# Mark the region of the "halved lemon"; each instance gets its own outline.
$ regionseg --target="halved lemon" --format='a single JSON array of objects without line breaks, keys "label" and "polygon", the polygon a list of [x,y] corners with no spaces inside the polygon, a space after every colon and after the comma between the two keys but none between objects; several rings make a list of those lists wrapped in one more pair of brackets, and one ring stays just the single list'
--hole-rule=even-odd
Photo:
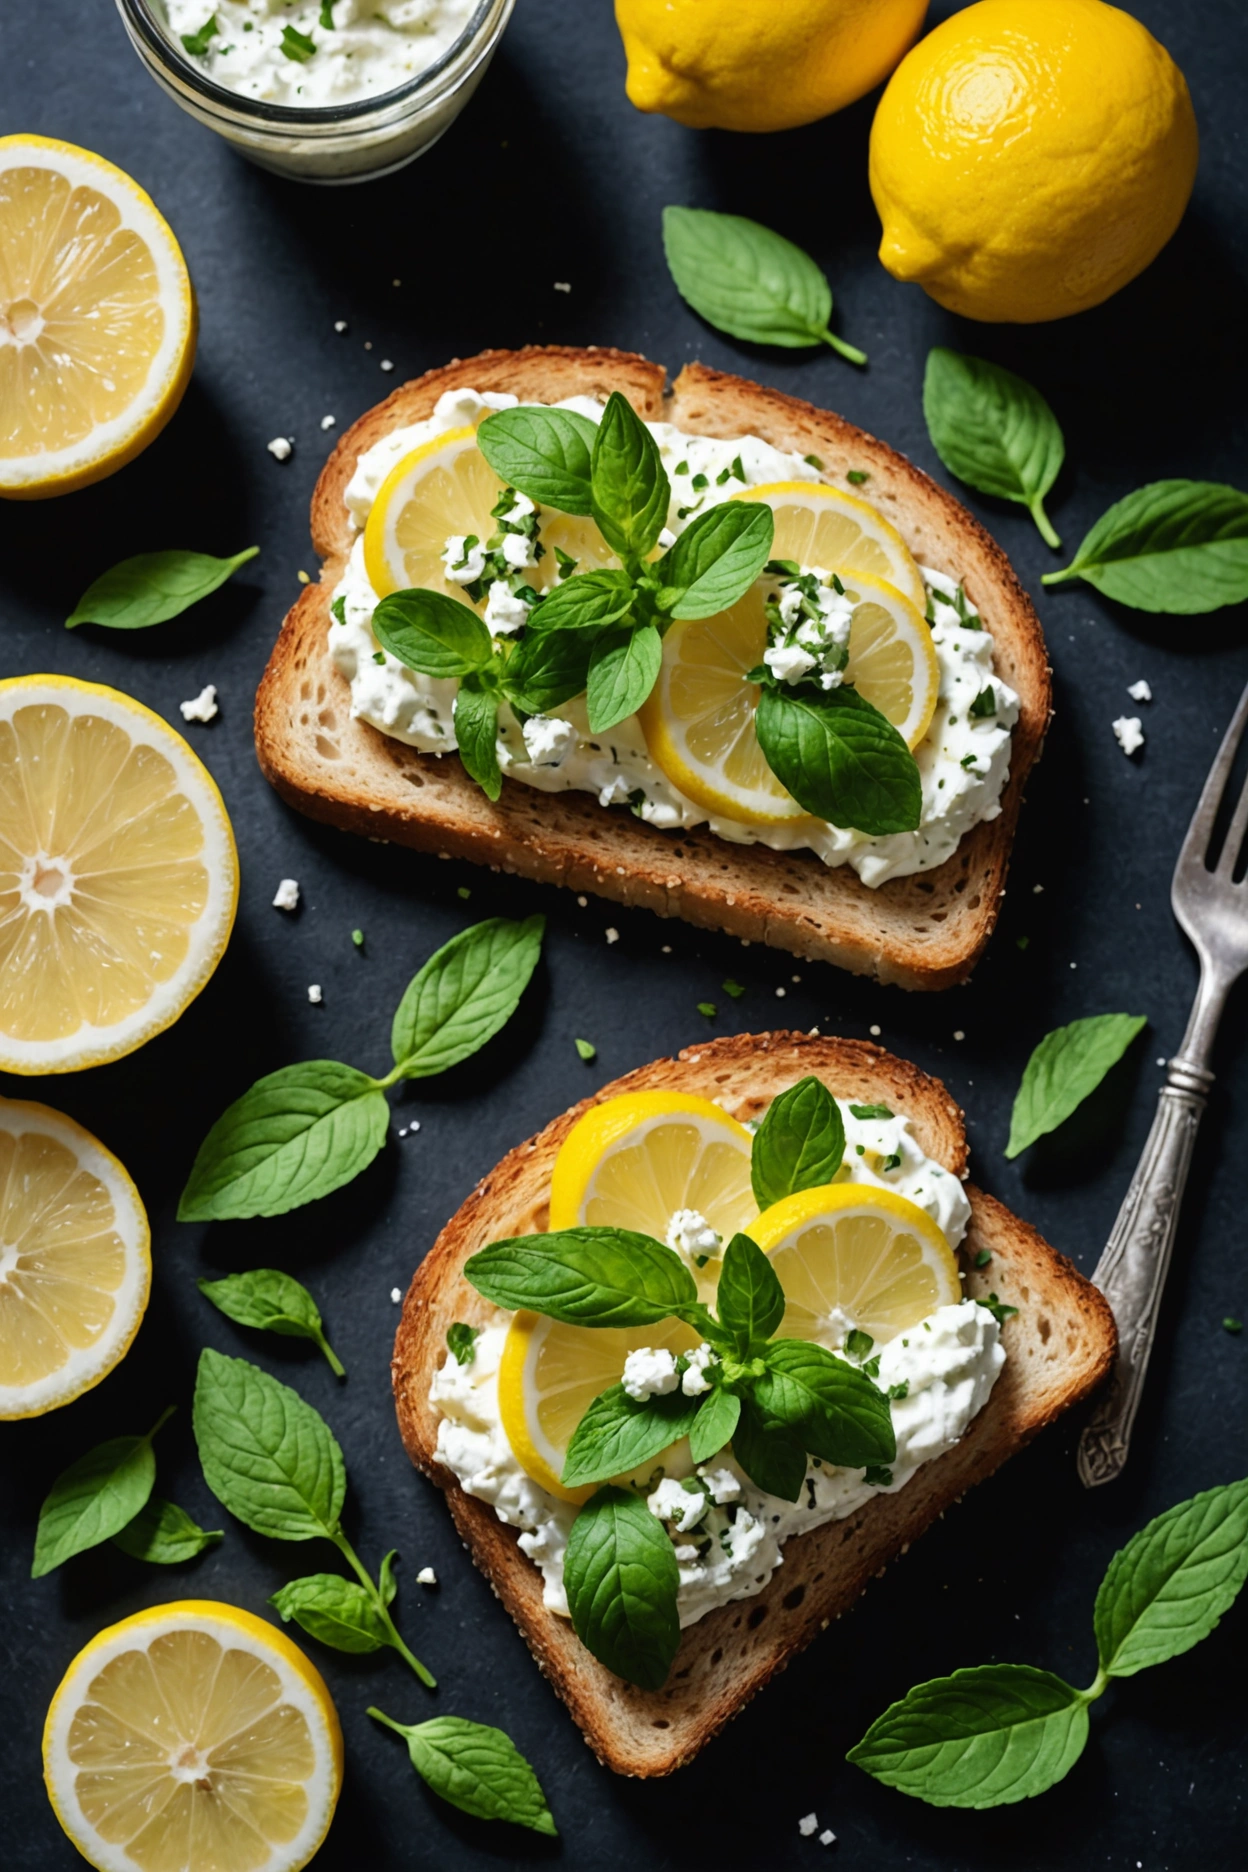
[{"label": "halved lemon", "polygon": [[825,1341],[839,1335],[829,1323],[834,1307],[880,1345],[921,1322],[937,1308],[962,1299],[957,1262],[942,1231],[926,1212],[895,1192],[851,1184],[818,1187],[789,1196],[763,1213],[751,1230],[754,1241],[770,1255],[787,1300],[786,1310],[778,1331],[782,1336]]},{"label": "halved lemon", "polygon": [[337,1713],[322,1678],[302,1652],[281,1632],[245,1611],[219,1602],[188,1600],[145,1610],[99,1633],[73,1660],[52,1700],[43,1734],[44,1779],[54,1811],[68,1837],[97,1872],[297,1872],[313,1858],[329,1830],[341,1786],[344,1752]]},{"label": "halved lemon", "polygon": [[926,591],[920,571],[901,535],[869,502],[818,482],[784,482],[751,487],[733,496],[738,500],[766,502],[776,515],[772,558],[791,560],[804,567],[816,567],[838,574],[851,597],[856,594],[857,574],[888,582],[910,600],[922,615],[926,608]]},{"label": "halved lemon", "polygon": [[123,1056],[172,1024],[209,979],[228,943],[238,899],[238,862],[233,834],[219,790],[186,741],[148,708],[115,690],[65,677],[42,675],[0,681],[0,1069],[20,1074],[68,1072]]},{"label": "halved lemon", "polygon": [[[498,501],[503,483],[477,447],[475,426],[470,425],[440,434],[401,459],[382,484],[367,519],[364,537],[365,566],[371,585],[380,598],[409,587],[432,589],[471,605],[466,588],[447,578],[442,556],[449,537],[475,535],[482,544],[499,529],[491,511]],[[576,560],[582,572],[616,562],[593,521],[542,508],[540,519],[540,542],[546,550],[538,565],[524,573],[526,581],[541,590],[555,581],[557,566],[555,546]]]},{"label": "halved lemon", "polygon": [[193,291],[183,256],[171,230],[146,193],[124,172],[88,150],[34,134],[0,138],[0,496],[31,499],[59,495],[112,474],[144,449],[172,417],[189,381],[194,359],[197,320]]},{"label": "halved lemon", "polygon": [[[676,789],[707,811],[748,824],[779,824],[807,816],[767,765],[754,728],[759,689],[745,677],[762,662],[768,639],[763,580],[728,610],[708,619],[674,623],[664,640],[661,674],[638,715],[650,754]],[[895,726],[913,750],[927,733],[938,700],[940,673],[931,633],[922,614],[904,594],[885,582],[859,573],[854,580],[854,605],[845,678]]]},{"label": "halved lemon", "polygon": [[578,1121],[560,1148],[552,1174],[549,1228],[556,1230],[581,1225],[622,1227],[665,1241],[672,1216],[681,1209],[698,1211],[725,1241],[758,1214],[750,1179],[751,1133],[712,1101],[690,1094],[654,1091],[622,1095],[592,1106]]},{"label": "halved lemon", "polygon": [[103,1379],[125,1355],[143,1317],[150,1290],[150,1231],[137,1188],[120,1162],[76,1122],[39,1104],[0,1099],[0,1420],[39,1415],[71,1401]]}]

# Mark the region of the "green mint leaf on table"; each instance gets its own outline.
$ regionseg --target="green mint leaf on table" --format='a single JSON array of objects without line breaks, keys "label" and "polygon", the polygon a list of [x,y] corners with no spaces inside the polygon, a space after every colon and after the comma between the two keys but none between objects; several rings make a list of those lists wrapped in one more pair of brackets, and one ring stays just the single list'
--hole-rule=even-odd
[{"label": "green mint leaf on table", "polygon": [[918,1687],[882,1714],[846,1758],[878,1780],[936,1806],[984,1808],[1007,1804],[1041,1793],[1063,1778],[1081,1754],[1088,1734],[1087,1696],[1051,1673],[1024,1665],[996,1664],[957,1672]]},{"label": "green mint leaf on table", "polygon": [[461,1367],[472,1363],[475,1356],[475,1343],[479,1336],[481,1329],[456,1321],[448,1329],[446,1337],[449,1351]]},{"label": "green mint leaf on table", "polygon": [[409,668],[438,679],[463,678],[485,667],[493,658],[493,645],[487,626],[468,604],[431,590],[413,588],[382,597],[372,616],[372,631],[381,645]]},{"label": "green mint leaf on table", "polygon": [[402,1725],[372,1706],[367,1713],[405,1739],[414,1769],[434,1792],[465,1813],[484,1819],[509,1821],[553,1837],[558,1831],[534,1771],[502,1730],[458,1717],[444,1715],[416,1725]]},{"label": "green mint leaf on table", "polygon": [[750,1396],[740,1399],[739,1420],[732,1436],[733,1455],[752,1482],[766,1493],[791,1502],[798,1499],[807,1472],[808,1462],[804,1445],[790,1430],[765,1416]]},{"label": "green mint leaf on table", "polygon": [[768,1339],[779,1325],[785,1311],[785,1298],[782,1287],[769,1259],[747,1234],[737,1233],[730,1240],[724,1253],[716,1295],[716,1304],[720,1323],[733,1337],[741,1355],[745,1356],[754,1342]]},{"label": "green mint leaf on table", "polygon": [[1060,1126],[1096,1088],[1147,1024],[1147,1017],[1122,1014],[1106,1014],[1079,1019],[1044,1036],[1028,1060],[1014,1105],[1005,1156],[1013,1159],[1039,1138]]},{"label": "green mint leaf on table", "polygon": [[152,1438],[173,1413],[170,1407],[146,1435],[115,1438],[98,1445],[65,1469],[57,1478],[40,1508],[30,1577],[40,1578],[77,1554],[100,1544],[121,1532],[143,1508],[151,1495],[157,1473]]},{"label": "green mint leaf on table", "polygon": [[708,1461],[734,1439],[743,1404],[738,1394],[718,1385],[703,1397],[700,1410],[688,1434],[691,1458],[696,1465]]},{"label": "green mint leaf on table", "polygon": [[717,1016],[717,1008],[716,1004],[704,1001],[697,1004],[697,1011],[705,1018],[709,1020],[714,1020]]},{"label": "green mint leaf on table", "polygon": [[733,999],[739,999],[746,993],[745,986],[729,978],[722,983],[722,990]]},{"label": "green mint leaf on table", "polygon": [[597,1049],[592,1043],[582,1038],[576,1038],[575,1045],[578,1055],[583,1062],[591,1063],[596,1059]]},{"label": "green mint leaf on table", "polygon": [[733,605],[750,589],[768,561],[774,536],[774,514],[763,502],[727,501],[700,516],[683,531],[655,568],[662,587],[659,603],[676,620],[708,618]]},{"label": "green mint leaf on table", "polygon": [[922,793],[917,764],[901,736],[885,717],[851,687],[844,685],[824,693],[812,689],[785,693],[766,685],[760,695],[756,716],[756,732],[768,765],[801,806],[817,818],[876,837],[917,829],[921,817]]},{"label": "green mint leaf on table", "polygon": [[327,1341],[318,1308],[309,1291],[293,1277],[274,1269],[256,1269],[214,1281],[199,1279],[199,1291],[223,1313],[238,1324],[313,1341],[321,1351],[337,1377],[345,1377],[345,1370]]},{"label": "green mint leaf on table", "polygon": [[1248,599],[1248,494],[1224,484],[1174,479],[1145,485],[1111,507],[1086,535],[1069,567],[1042,576],[1046,586],[1081,577],[1106,596],[1128,606],[1154,613],[1201,614]]},{"label": "green mint leaf on table", "polygon": [[494,1304],[511,1311],[529,1309],[563,1322],[598,1327],[648,1326],[697,1306],[696,1280],[675,1252],[646,1235],[616,1228],[580,1227],[496,1241],[470,1258],[463,1269],[470,1283]]},{"label": "green mint leaf on table", "polygon": [[499,699],[496,691],[481,684],[479,677],[469,674],[462,679],[455,700],[453,717],[458,751],[465,770],[491,801],[497,801],[501,793],[502,778],[497,756],[498,714]]},{"label": "green mint leaf on table", "polygon": [[296,62],[305,63],[315,54],[317,47],[314,39],[287,24],[282,30],[280,49],[284,56]]},{"label": "green mint leaf on table", "polygon": [[654,546],[667,518],[670,490],[657,445],[643,421],[619,392],[612,392],[595,434],[592,456],[592,514],[609,546],[618,554],[637,560],[644,559]]},{"label": "green mint leaf on table", "polygon": [[888,1400],[866,1375],[822,1347],[808,1341],[783,1339],[768,1344],[764,1354],[766,1370],[751,1386],[754,1400],[767,1419],[788,1429],[801,1440],[804,1451],[836,1466],[857,1467],[894,1461],[896,1445]]},{"label": "green mint leaf on table", "polygon": [[340,1651],[359,1654],[371,1653],[390,1643],[383,1612],[363,1586],[334,1574],[316,1574],[291,1582],[269,1598],[284,1622],[294,1621],[312,1637]]},{"label": "green mint leaf on table", "polygon": [[112,1537],[113,1544],[132,1557],[154,1564],[167,1565],[184,1563],[223,1538],[223,1531],[202,1529],[178,1504],[153,1496],[127,1525]]},{"label": "green mint leaf on table", "polygon": [[521,406],[488,415],[477,429],[477,446],[500,479],[535,502],[573,515],[588,516],[591,512],[591,467],[596,427],[587,417],[571,411]]},{"label": "green mint leaf on table", "polygon": [[220,29],[214,12],[195,33],[181,35],[181,42],[188,53],[197,57],[207,55],[210,40],[219,33]]},{"label": "green mint leaf on table", "polygon": [[[141,629],[169,620],[221,587],[240,567],[258,555],[260,548],[252,547],[225,559],[195,552],[172,550],[140,555],[124,560],[104,573],[91,584],[65,622],[68,629],[88,622],[119,629]],[[192,51],[204,52],[207,45],[192,47]],[[216,31],[215,20],[208,23]]]},{"label": "green mint leaf on table", "polygon": [[603,734],[638,710],[650,694],[662,665],[662,642],[658,630],[651,624],[634,629],[625,626],[607,629],[595,640],[589,663],[586,695],[589,727],[593,734]]},{"label": "green mint leaf on table", "polygon": [[882,1120],[891,1120],[895,1115],[891,1108],[881,1103],[865,1104],[856,1104],[851,1103],[849,1109],[852,1116],[859,1121]]},{"label": "green mint leaf on table", "polygon": [[401,1077],[412,1079],[438,1075],[478,1052],[511,1019],[538,963],[545,926],[544,916],[536,915],[521,921],[494,918],[473,926],[452,938],[425,963],[406,989],[395,1014],[391,1034],[392,1054]]},{"label": "green mint leaf on table", "polygon": [[1210,1634],[1236,1598],[1248,1575],[1248,1479],[1201,1493],[1154,1519],[1113,1557],[1097,1596],[1093,1618],[1100,1666],[1106,1677],[1125,1677],[1183,1653]]},{"label": "green mint leaf on table", "polygon": [[[593,632],[574,628],[551,630],[530,628],[508,658],[503,677],[506,698],[528,715],[547,715],[586,690],[595,638]],[[540,621],[544,605],[533,616]]]},{"label": "green mint leaf on table", "polygon": [[620,1383],[596,1397],[577,1425],[569,1443],[561,1480],[569,1488],[603,1482],[642,1466],[688,1435],[699,1412],[700,1399],[685,1397],[679,1388],[663,1396],[653,1396],[643,1402],[630,1398]]},{"label": "green mint leaf on table", "polygon": [[179,1221],[205,1221],[281,1214],[342,1187],[369,1165],[385,1143],[390,1109],[377,1081],[352,1067],[329,1061],[310,1061],[281,1069],[260,1079],[216,1121],[200,1148],[178,1206]]},{"label": "green mint leaf on table", "polygon": [[1065,456],[1061,427],[1044,397],[1022,377],[988,361],[937,346],[929,352],[924,379],[923,406],[930,439],[946,469],[982,493],[1024,504],[1047,544],[1057,549],[1062,544],[1045,512],[1044,499],[1055,481]]},{"label": "green mint leaf on table", "polygon": [[677,289],[692,309],[716,328],[744,341],[797,348],[826,343],[854,364],[866,365],[866,354],[829,331],[833,297],[824,274],[802,249],[765,227],[747,218],[669,205],[663,212],[663,239],[667,262]]},{"label": "green mint leaf on table", "polygon": [[773,1100],[754,1139],[751,1156],[751,1182],[760,1211],[798,1191],[830,1184],[842,1164],[845,1146],[844,1125],[837,1102],[817,1078],[808,1075]]},{"label": "green mint leaf on table", "polygon": [[621,570],[605,568],[577,574],[554,588],[532,612],[529,623],[530,632],[594,630],[619,620],[631,607],[635,598],[634,582]]},{"label": "green mint leaf on table", "polygon": [[679,1572],[671,1540],[641,1498],[623,1489],[607,1486],[590,1498],[571,1525],[565,1563],[565,1585],[573,1627],[582,1643],[608,1670],[643,1689],[656,1690],[664,1684],[679,1644],[680,1633],[677,1606]]}]

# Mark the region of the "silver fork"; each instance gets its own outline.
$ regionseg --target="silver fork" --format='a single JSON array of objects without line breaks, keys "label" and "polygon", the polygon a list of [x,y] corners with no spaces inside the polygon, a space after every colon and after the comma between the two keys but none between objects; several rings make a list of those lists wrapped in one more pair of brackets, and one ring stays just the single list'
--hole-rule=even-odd
[{"label": "silver fork", "polygon": [[1248,783],[1242,788],[1216,866],[1207,863],[1214,823],[1248,717],[1248,691],[1246,687],[1210,772],[1176,863],[1171,893],[1173,911],[1195,947],[1201,965],[1199,986],[1180,1051],[1169,1061],[1152,1129],[1105,1250],[1092,1277],[1111,1304],[1119,1330],[1119,1357],[1113,1381],[1084,1429],[1078,1449],[1078,1471],[1085,1486],[1092,1487],[1114,1479],[1124,1467],[1152,1347],[1197,1130],[1214,1076],[1209,1064],[1217,1028],[1229,990],[1248,965],[1248,878],[1236,884],[1232,876],[1248,830]]}]

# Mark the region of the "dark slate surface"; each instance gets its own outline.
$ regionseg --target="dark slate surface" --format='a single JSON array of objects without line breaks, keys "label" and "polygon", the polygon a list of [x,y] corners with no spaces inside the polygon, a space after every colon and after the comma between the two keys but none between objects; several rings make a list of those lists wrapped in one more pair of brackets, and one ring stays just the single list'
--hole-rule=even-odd
[{"label": "dark slate surface", "polygon": [[[1244,1606],[1196,1653],[1114,1689],[1094,1711],[1089,1749],[1063,1786],[1037,1802],[981,1816],[937,1812],[878,1787],[841,1759],[887,1702],[924,1677],[999,1656],[1092,1678],[1091,1605],[1105,1563],[1127,1534],[1174,1501],[1248,1469],[1248,1340],[1221,1331],[1223,1315],[1248,1315],[1243,1238],[1246,998],[1228,1015],[1134,1454],[1124,1481],[1085,1495],[1071,1466],[1076,1426],[1060,1426],[956,1511],[676,1780],[648,1785],[616,1780],[595,1763],[457,1542],[438,1496],[408,1470],[389,1405],[392,1301],[442,1223],[496,1156],[598,1082],[706,1035],[698,1001],[719,1000],[718,1033],[783,1023],[868,1034],[941,1075],[967,1108],[976,1176],[1090,1270],[1111,1224],[1152,1116],[1157,1059],[1179,1043],[1196,969],[1167,907],[1169,869],[1208,762],[1248,670],[1243,611],[1174,622],[1121,611],[1082,587],[1043,595],[1037,579],[1053,561],[1020,510],[969,497],[1039,599],[1055,666],[1057,719],[1025,813],[1001,927],[971,987],[920,999],[655,919],[318,829],[281,806],[257,774],[249,725],[252,694],[300,568],[314,569],[305,516],[332,411],[341,428],[405,375],[489,346],[553,340],[634,346],[674,367],[694,355],[837,408],[939,472],[919,410],[924,353],[938,341],[1003,360],[1041,385],[1066,429],[1069,460],[1050,507],[1071,546],[1112,499],[1162,474],[1245,481],[1245,35],[1237,0],[1137,0],[1190,79],[1204,144],[1196,196],[1180,233],[1143,280],[1080,320],[1030,330],[963,325],[878,268],[865,162],[871,99],[815,128],[763,140],[697,133],[631,111],[609,8],[523,0],[480,95],[441,147],[405,173],[357,191],[308,190],[246,167],[144,77],[107,0],[10,0],[0,21],[0,127],[70,137],[118,162],[151,190],[181,239],[199,291],[203,331],[194,382],[171,430],[122,476],[65,501],[0,510],[0,603],[7,673],[57,669],[127,689],[180,726],[177,702],[215,681],[222,717],[188,733],[221,784],[239,836],[244,877],[238,927],[217,977],[177,1027],[128,1060],[80,1077],[4,1086],[65,1108],[119,1152],[138,1180],[154,1224],[155,1291],[136,1349],[86,1404],[4,1431],[0,1799],[9,1872],[58,1872],[77,1863],[39,1787],[38,1731],[68,1659],[104,1623],[178,1594],[225,1598],[261,1612],[277,1585],[333,1556],[256,1539],[220,1512],[198,1474],[187,1407],[201,1345],[257,1358],[325,1410],[347,1452],[350,1535],[370,1562],[401,1549],[400,1624],[442,1681],[437,1706],[504,1725],[538,1766],[563,1833],[561,1847],[464,1819],[428,1797],[366,1704],[414,1721],[436,1706],[395,1659],[352,1661],[308,1643],[341,1708],[349,1756],[343,1802],[319,1867],[390,1869],[558,1862],[577,1868],[817,1866],[825,1851],[796,1830],[808,1810],[837,1831],[842,1864],[940,1870],[1223,1867],[1243,1844]],[[466,1069],[398,1096],[395,1122],[421,1121],[351,1190],[285,1220],[199,1228],[174,1223],[175,1197],[197,1143],[222,1106],[263,1070],[318,1053],[383,1068],[390,1011],[413,967],[468,920],[541,909],[550,921],[540,980],[511,1031]],[[808,245],[832,277],[843,331],[872,354],[861,375],[830,354],[754,354],[704,329],[675,296],[661,260],[658,211],[669,200],[752,213]],[[97,1438],[145,1428],[168,1401],[181,1407],[159,1443],[161,1487],[228,1538],[196,1565],[160,1574],[105,1548],[32,1585],[26,1577],[38,1504],[53,1474]],[[1001,1157],[1017,1076],[1043,1030],[1108,1008],[1146,1012],[1151,1029],[1075,1125],[1014,1165]],[[179,543],[226,553],[255,540],[264,552],[231,587],[183,620],[132,638],[60,624],[88,579],[124,554]],[[259,1264],[286,1267],[311,1284],[351,1378],[340,1387],[312,1349],[234,1329],[197,1295],[194,1277]],[[1139,675],[1153,683],[1144,755],[1128,763],[1109,731]],[[294,920],[269,907],[280,876],[299,878],[305,902]],[[298,438],[284,467],[264,452],[278,432]],[[749,990],[738,1003],[716,991],[729,973]],[[575,1035],[598,1043],[594,1067],[576,1058]],[[426,1593],[412,1575],[430,1562],[442,1583]]]}]

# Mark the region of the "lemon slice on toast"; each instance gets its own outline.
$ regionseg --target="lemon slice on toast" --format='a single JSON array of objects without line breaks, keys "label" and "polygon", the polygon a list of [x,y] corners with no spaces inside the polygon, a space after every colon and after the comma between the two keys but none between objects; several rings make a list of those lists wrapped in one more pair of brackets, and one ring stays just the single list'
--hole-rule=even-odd
[{"label": "lemon slice on toast", "polygon": [[899,532],[867,501],[820,482],[796,481],[755,486],[735,494],[734,500],[766,502],[772,509],[776,524],[771,557],[837,573],[851,598],[855,595],[857,575],[885,581],[906,596],[922,615],[926,608],[926,590],[919,568]]}]

